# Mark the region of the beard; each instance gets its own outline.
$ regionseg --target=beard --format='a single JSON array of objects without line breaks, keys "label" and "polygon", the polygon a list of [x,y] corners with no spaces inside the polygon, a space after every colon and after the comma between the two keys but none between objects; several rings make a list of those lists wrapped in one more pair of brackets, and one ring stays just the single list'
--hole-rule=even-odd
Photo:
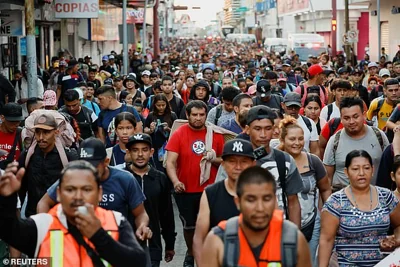
[{"label": "beard", "polygon": [[138,164],[134,162],[132,162],[132,164],[135,168],[143,170],[143,169],[147,168],[147,167],[149,163],[147,162],[141,165]]},{"label": "beard", "polygon": [[251,223],[243,218],[243,221],[242,221],[245,226],[251,230],[255,232],[261,232],[265,230],[269,227],[269,222],[270,224],[269,220],[268,223],[264,226],[256,227],[252,225],[251,224]]}]

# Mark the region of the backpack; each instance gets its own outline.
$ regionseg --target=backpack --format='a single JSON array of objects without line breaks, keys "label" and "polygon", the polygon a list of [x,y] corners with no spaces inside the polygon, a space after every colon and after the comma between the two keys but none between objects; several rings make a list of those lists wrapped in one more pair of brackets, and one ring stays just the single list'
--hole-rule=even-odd
[{"label": "backpack", "polygon": [[[301,93],[301,98],[302,100],[305,90],[304,84],[302,84],[300,85]],[[322,85],[318,86],[320,87],[320,90],[321,88],[325,97],[326,92],[325,87]]]},{"label": "backpack", "polygon": [[331,116],[333,112],[333,103],[332,103],[327,106],[328,110],[327,115],[327,121],[329,121]]},{"label": "backpack", "polygon": [[329,131],[329,137],[330,137],[335,133],[341,122],[341,119],[339,118],[333,118],[333,119],[328,121]]},{"label": "backpack", "polygon": [[376,109],[375,108],[374,113],[377,117],[379,113],[379,112],[381,109],[384,103],[385,99],[386,98],[380,98],[378,101]]},{"label": "backpack", "polygon": [[287,201],[286,190],[286,170],[285,161],[286,163],[285,155],[283,152],[277,149],[274,149],[275,156],[275,160],[277,164],[277,167],[279,175],[279,180],[282,191],[282,197],[286,218],[289,218],[289,214]]},{"label": "backpack", "polygon": [[[227,220],[223,238],[224,245],[224,249],[223,266],[231,267],[238,266],[239,256],[239,238],[238,234],[239,228],[239,220],[237,216]],[[282,266],[289,267],[295,267],[297,264],[297,243],[298,227],[294,224],[288,220],[284,220],[282,227],[282,237],[281,242],[282,250],[281,254],[282,256]]]},{"label": "backpack", "polygon": [[68,159],[64,148],[68,148],[75,144],[75,140],[76,134],[74,130],[70,124],[67,120],[62,114],[57,111],[53,110],[44,110],[40,109],[34,111],[26,118],[25,122],[25,126],[22,131],[21,136],[26,148],[28,149],[25,161],[25,167],[27,167],[30,159],[34,152],[37,143],[34,137],[35,131],[33,127],[35,119],[41,115],[47,113],[53,115],[58,125],[57,129],[59,133],[56,138],[55,146],[60,156],[60,158],[64,167],[68,164]]},{"label": "backpack", "polygon": [[310,119],[302,115],[300,115],[302,118],[304,122],[310,133],[312,132],[312,125]]},{"label": "backpack", "polygon": [[[370,126],[373,130],[377,138],[381,148],[382,152],[384,151],[384,144],[382,135],[379,129],[375,127],[371,126]],[[336,152],[339,144],[340,138],[340,137],[342,130],[341,130],[336,133],[333,145],[333,156],[335,157]]]},{"label": "backpack", "polygon": [[222,105],[218,105],[216,108],[216,113],[214,121],[214,124],[217,125],[218,121],[221,116],[223,108],[223,106]]}]

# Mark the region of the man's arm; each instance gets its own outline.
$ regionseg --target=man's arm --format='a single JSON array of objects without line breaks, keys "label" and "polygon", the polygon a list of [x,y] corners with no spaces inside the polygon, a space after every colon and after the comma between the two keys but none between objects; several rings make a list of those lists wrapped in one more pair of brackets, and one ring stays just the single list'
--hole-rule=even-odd
[{"label": "man's arm", "polygon": [[166,168],[168,176],[172,183],[174,187],[179,181],[177,174],[176,163],[177,165],[177,160],[179,156],[179,154],[175,152],[169,151],[168,151],[166,163]]},{"label": "man's arm", "polygon": [[287,196],[288,202],[288,207],[289,217],[288,219],[292,222],[297,225],[300,230],[301,228],[301,209],[297,194],[293,195],[289,195]]},{"label": "man's arm", "polygon": [[146,255],[134,236],[133,231],[128,221],[124,219],[121,223],[118,229],[119,231],[119,239],[120,240],[116,241],[102,228],[95,233],[90,239],[101,258],[105,260],[113,266],[127,266],[127,262],[135,263],[135,266],[146,266]]},{"label": "man's arm", "polygon": [[37,206],[37,213],[45,213],[49,212],[50,209],[58,203],[56,202],[50,197],[48,193],[45,193],[38,203]]},{"label": "man's arm", "polygon": [[196,226],[193,241],[193,251],[197,266],[198,265],[203,261],[201,260],[203,243],[209,231],[210,225],[210,211],[206,192],[204,190],[200,201],[200,205],[199,212],[197,218]]},{"label": "man's arm", "polygon": [[333,182],[333,178],[335,170],[335,166],[325,165],[325,166],[327,173],[328,179],[331,186],[333,185],[332,182]]},{"label": "man's arm", "polygon": [[61,95],[61,85],[57,85],[56,96],[57,96],[57,100],[58,102]]},{"label": "man's arm", "polygon": [[312,264],[309,247],[307,241],[304,236],[300,230],[298,230],[297,243],[297,260],[298,264],[295,266],[300,267],[307,267],[312,266]]},{"label": "man's arm", "polygon": [[222,267],[223,258],[224,250],[224,246],[222,241],[220,237],[216,236],[211,230],[207,236],[204,242],[203,248],[201,252],[202,255],[206,255],[206,257],[201,257],[200,267]]},{"label": "man's arm", "polygon": [[310,152],[311,153],[315,155],[320,158],[321,158],[320,150],[319,141],[310,141],[310,146],[309,144]]},{"label": "man's arm", "polygon": [[149,218],[147,213],[145,210],[143,202],[136,207],[133,210],[132,208],[132,213],[134,217],[135,223],[136,229],[137,227],[136,234],[136,235],[139,239],[144,240],[146,239],[144,235],[148,232],[145,229],[148,227],[149,223]]}]

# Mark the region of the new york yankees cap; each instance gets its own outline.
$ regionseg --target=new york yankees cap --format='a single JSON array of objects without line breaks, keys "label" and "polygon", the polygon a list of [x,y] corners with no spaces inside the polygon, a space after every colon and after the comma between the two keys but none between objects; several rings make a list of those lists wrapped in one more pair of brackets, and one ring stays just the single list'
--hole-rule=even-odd
[{"label": "new york yankees cap", "polygon": [[126,143],[126,148],[129,149],[130,149],[133,144],[138,143],[146,143],[150,145],[150,147],[154,147],[152,145],[152,140],[150,136],[150,135],[143,133],[138,133],[140,134],[135,134],[129,138],[127,145]]},{"label": "new york yankees cap", "polygon": [[233,139],[225,143],[223,150],[222,158],[224,159],[228,156],[235,155],[247,157],[254,159],[255,159],[253,147],[251,143],[249,141],[241,139]]},{"label": "new york yankees cap", "polygon": [[84,160],[89,162],[90,163],[95,167],[96,167],[107,157],[106,148],[103,142],[99,139],[92,137],[82,141],[78,151],[78,155],[80,160]]}]

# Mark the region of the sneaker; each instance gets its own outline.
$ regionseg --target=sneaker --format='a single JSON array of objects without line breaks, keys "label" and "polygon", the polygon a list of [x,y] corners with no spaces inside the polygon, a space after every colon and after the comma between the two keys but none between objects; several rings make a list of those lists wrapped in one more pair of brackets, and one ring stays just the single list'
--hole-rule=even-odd
[{"label": "sneaker", "polygon": [[194,267],[194,257],[189,255],[187,251],[185,257],[183,265],[183,267]]}]

